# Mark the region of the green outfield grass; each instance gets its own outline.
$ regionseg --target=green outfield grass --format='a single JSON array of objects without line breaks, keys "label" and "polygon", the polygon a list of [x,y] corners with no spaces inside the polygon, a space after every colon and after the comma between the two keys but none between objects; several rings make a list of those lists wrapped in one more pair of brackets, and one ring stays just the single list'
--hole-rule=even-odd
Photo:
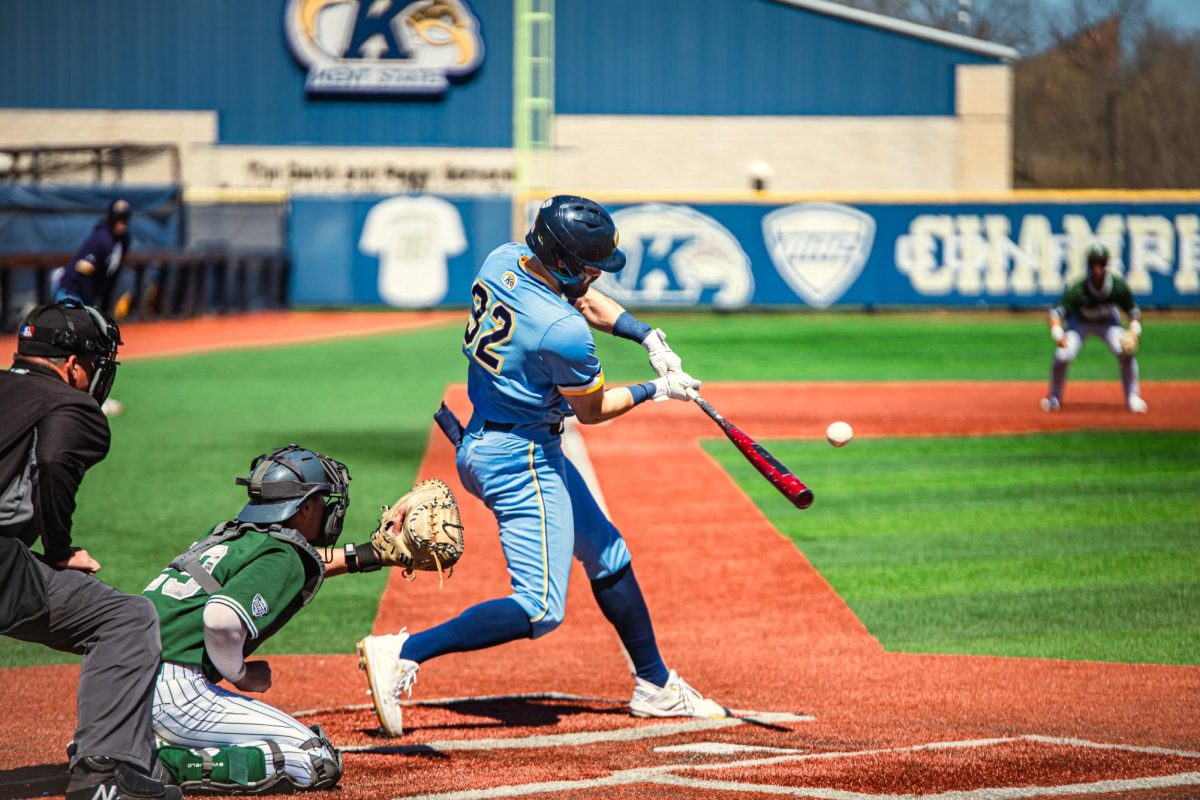
[{"label": "green outfield grass", "polygon": [[[214,524],[237,513],[245,496],[232,479],[246,471],[251,456],[292,441],[328,452],[349,464],[354,478],[345,540],[363,541],[376,519],[380,504],[395,498],[413,479],[426,446],[431,414],[448,383],[464,380],[465,364],[458,350],[463,326],[455,324],[434,329],[321,344],[130,362],[121,367],[114,394],[127,404],[127,413],[113,421],[113,447],[108,459],[88,473],[80,493],[74,536],[105,565],[100,576],[121,590],[137,592],[174,556]],[[739,315],[664,314],[644,316],[665,328],[688,368],[706,380],[1042,379],[1048,371],[1051,347],[1041,315],[907,315],[837,314]],[[369,631],[386,574],[329,580],[317,601],[269,643],[262,652],[350,652],[356,639]],[[1200,379],[1200,319],[1156,319],[1149,315],[1142,359],[1144,379]],[[599,334],[596,344],[611,382],[633,382],[651,377],[642,349],[631,343]],[[0,666],[73,660],[46,649],[0,638]],[[1072,370],[1072,378],[1116,380],[1116,364],[1094,340]],[[907,467],[888,474],[891,491],[904,496]],[[875,443],[857,442],[836,454],[854,458]],[[823,483],[817,513],[828,504],[829,489]],[[1194,597],[1184,604],[1196,619],[1200,609]],[[1045,508],[1030,519],[1052,520],[1052,509]],[[952,510],[930,506],[931,519]],[[980,485],[975,491],[986,497],[995,487]],[[1177,500],[1193,510],[1197,501]]]},{"label": "green outfield grass", "polygon": [[1172,433],[1080,432],[998,437],[858,440],[837,451],[822,442],[771,442],[766,445],[780,459],[802,473],[817,497],[809,510],[799,513],[722,440],[704,444],[779,529],[791,538],[887,649],[908,652],[961,653],[1200,665],[1200,435]]},{"label": "green outfield grass", "polygon": [[[1048,379],[1054,349],[1044,312],[1014,313],[955,313],[905,314],[875,313],[673,314],[643,315],[648,322],[665,328],[670,345],[684,357],[685,368],[703,380],[874,380],[961,379],[967,380]],[[1139,362],[1144,380],[1200,379],[1200,318],[1159,317],[1147,312]],[[630,381],[647,379],[642,349],[600,334],[596,345],[609,380]],[[1098,339],[1089,339],[1069,372],[1072,380],[1118,380],[1117,362]]]}]

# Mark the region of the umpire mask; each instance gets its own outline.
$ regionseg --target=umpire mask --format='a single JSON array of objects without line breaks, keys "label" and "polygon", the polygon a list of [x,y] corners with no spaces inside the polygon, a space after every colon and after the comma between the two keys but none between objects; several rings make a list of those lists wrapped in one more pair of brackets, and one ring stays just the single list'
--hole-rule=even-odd
[{"label": "umpire mask", "polygon": [[27,315],[18,332],[18,354],[43,358],[64,358],[72,355],[93,357],[94,363],[87,391],[100,405],[106,400],[111,390],[119,363],[116,358],[119,346],[123,344],[117,323],[98,309],[84,305],[76,298],[67,298],[54,304],[36,307]]},{"label": "umpire mask", "polygon": [[346,466],[341,462],[294,444],[290,444],[253,459],[249,478],[236,478],[236,484],[247,487],[249,502],[238,515],[238,521],[258,523],[282,523],[290,518],[314,495],[320,495],[325,503],[321,535],[311,541],[314,545],[329,548],[334,546],[341,533],[349,503],[348,484],[351,478]]}]

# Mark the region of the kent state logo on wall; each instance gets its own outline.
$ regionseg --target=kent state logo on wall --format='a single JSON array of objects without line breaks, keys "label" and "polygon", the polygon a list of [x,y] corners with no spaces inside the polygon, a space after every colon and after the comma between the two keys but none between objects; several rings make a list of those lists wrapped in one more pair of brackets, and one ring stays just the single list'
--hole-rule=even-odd
[{"label": "kent state logo on wall", "polygon": [[620,231],[620,247],[627,255],[627,264],[620,273],[602,275],[598,282],[599,288],[621,303],[639,305],[690,305],[709,303],[720,308],[738,308],[750,303],[754,288],[750,259],[730,231],[712,218],[686,206],[662,204],[645,204],[617,210],[612,216]]},{"label": "kent state logo on wall", "polygon": [[767,214],[762,222],[764,241],[768,252],[779,274],[799,297],[812,307],[827,308],[839,299],[861,274],[871,252],[876,226],[872,217],[856,209],[836,204],[812,203],[784,207]]},{"label": "kent state logo on wall", "polygon": [[289,45],[296,58],[309,69],[305,90],[320,93],[441,94],[448,89],[450,78],[463,78],[475,72],[483,61],[484,47],[477,19],[463,0],[287,0],[284,24]]}]

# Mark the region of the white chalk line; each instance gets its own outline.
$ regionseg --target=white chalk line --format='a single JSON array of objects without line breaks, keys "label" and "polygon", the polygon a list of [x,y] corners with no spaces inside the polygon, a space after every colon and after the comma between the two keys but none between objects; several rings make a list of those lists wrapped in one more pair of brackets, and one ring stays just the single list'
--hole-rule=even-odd
[{"label": "white chalk line", "polygon": [[403,753],[511,750],[583,746],[606,742],[627,742],[671,736],[686,732],[702,732],[741,725],[744,721],[736,717],[710,720],[703,719],[608,730],[483,739],[431,741],[412,745],[359,745],[339,748],[344,752],[382,753],[386,754]]},{"label": "white chalk line", "polygon": [[985,747],[1021,741],[1030,741],[1063,746],[1199,758],[1200,753],[1178,750],[1028,734],[1010,737],[926,743],[901,747],[839,752],[802,753],[711,764],[671,764],[620,771],[598,778],[573,781],[556,781],[408,796],[404,800],[477,800],[590,790],[604,787],[642,783],[669,785],[714,792],[722,791],[816,798],[820,800],[1021,800],[1045,796],[1083,795],[1200,785],[1200,771],[1138,778],[1107,780],[1052,786],[993,787],[928,794],[865,793],[841,790],[830,787],[795,787],[739,781],[724,781],[689,777],[675,773],[685,771],[741,769],[777,763],[857,757],[895,753]]}]

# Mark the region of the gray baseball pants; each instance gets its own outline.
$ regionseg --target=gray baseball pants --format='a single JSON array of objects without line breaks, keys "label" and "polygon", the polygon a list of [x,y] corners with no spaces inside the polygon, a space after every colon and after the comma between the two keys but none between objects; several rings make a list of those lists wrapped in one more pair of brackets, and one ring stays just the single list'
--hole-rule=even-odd
[{"label": "gray baseball pants", "polygon": [[1085,340],[1092,336],[1100,338],[1118,360],[1124,396],[1140,395],[1140,386],[1138,365],[1135,357],[1122,355],[1120,339],[1124,329],[1121,325],[1109,322],[1085,322],[1073,320],[1068,323],[1065,333],[1066,346],[1056,348],[1052,367],[1049,396],[1061,401],[1069,364],[1077,357]]},{"label": "gray baseball pants", "polygon": [[74,736],[77,747],[70,766],[82,756],[107,756],[150,771],[152,758],[151,702],[161,654],[157,615],[151,602],[146,597],[123,594],[92,576],[76,570],[56,570],[37,561],[47,592],[47,612],[8,631],[3,635],[83,656],[77,704],[78,726]]}]

